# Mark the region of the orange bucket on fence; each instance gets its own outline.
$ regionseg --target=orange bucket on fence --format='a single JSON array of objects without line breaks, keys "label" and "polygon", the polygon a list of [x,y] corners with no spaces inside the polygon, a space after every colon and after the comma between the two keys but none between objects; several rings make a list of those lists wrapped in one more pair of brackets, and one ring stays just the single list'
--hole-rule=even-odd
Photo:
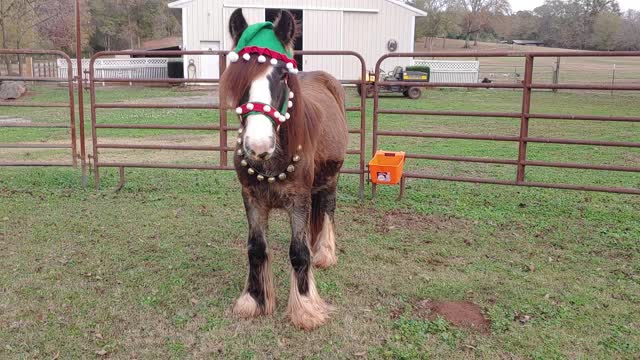
[{"label": "orange bucket on fence", "polygon": [[398,184],[402,177],[405,160],[405,152],[377,151],[373,159],[369,163],[369,171],[372,182],[376,184]]}]

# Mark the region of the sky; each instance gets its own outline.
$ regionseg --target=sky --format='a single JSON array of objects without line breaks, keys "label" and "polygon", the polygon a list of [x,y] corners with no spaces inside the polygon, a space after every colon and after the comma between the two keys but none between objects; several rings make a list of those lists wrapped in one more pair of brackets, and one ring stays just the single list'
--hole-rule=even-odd
[{"label": "sky", "polygon": [[[521,10],[532,10],[537,7],[543,4],[545,0],[509,0],[511,4],[512,8],[514,12]],[[640,0],[617,0],[620,6],[623,11],[629,9],[636,9],[640,10]]]}]

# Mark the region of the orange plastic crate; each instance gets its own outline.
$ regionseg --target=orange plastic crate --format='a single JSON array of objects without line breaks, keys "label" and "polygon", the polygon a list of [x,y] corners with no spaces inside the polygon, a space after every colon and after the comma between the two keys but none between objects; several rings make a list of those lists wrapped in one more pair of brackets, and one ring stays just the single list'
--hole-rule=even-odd
[{"label": "orange plastic crate", "polygon": [[373,159],[369,163],[369,169],[372,182],[376,184],[398,184],[402,177],[405,160],[405,152],[377,151]]}]

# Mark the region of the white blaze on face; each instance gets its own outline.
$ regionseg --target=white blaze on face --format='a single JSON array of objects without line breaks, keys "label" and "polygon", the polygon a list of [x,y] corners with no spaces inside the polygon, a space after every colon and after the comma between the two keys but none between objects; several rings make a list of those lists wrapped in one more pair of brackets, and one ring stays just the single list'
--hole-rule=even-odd
[{"label": "white blaze on face", "polygon": [[[243,133],[243,140],[245,151],[249,154],[259,155],[265,153],[272,154],[275,149],[275,135],[273,123],[269,117],[261,114],[253,114],[246,117],[245,124],[245,129]],[[273,68],[270,67],[264,74],[256,78],[252,83],[249,92],[249,97],[248,102],[255,102],[267,104],[271,104],[272,98],[268,76],[271,72]]]}]

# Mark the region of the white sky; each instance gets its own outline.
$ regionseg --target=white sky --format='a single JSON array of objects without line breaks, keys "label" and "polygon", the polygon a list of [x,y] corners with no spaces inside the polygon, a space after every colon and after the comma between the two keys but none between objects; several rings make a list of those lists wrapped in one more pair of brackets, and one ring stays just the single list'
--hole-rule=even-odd
[{"label": "white sky", "polygon": [[[514,12],[521,10],[532,10],[537,7],[543,4],[545,0],[509,0],[511,4],[512,8]],[[618,0],[622,10],[633,9],[640,9],[640,0]]]}]

